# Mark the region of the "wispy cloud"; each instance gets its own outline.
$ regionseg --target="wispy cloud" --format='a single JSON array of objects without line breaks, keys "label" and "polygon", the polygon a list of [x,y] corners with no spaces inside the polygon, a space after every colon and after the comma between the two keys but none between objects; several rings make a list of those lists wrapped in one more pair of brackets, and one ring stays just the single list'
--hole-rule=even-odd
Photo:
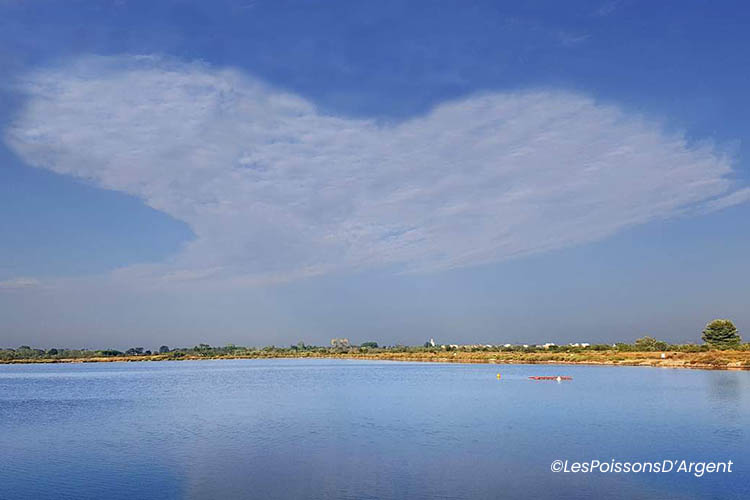
[{"label": "wispy cloud", "polygon": [[621,6],[622,2],[621,0],[611,0],[605,2],[596,10],[595,15],[601,17],[609,16],[611,14]]},{"label": "wispy cloud", "polygon": [[66,66],[35,72],[21,82],[29,99],[15,123],[5,132],[6,141],[28,164],[91,180],[103,187],[136,195],[149,205],[189,224],[197,237],[170,262],[121,270],[120,275],[176,280],[273,280],[328,272],[335,269],[395,265],[406,271],[427,271],[480,264],[593,241],[632,225],[670,217],[732,193],[730,160],[708,145],[690,146],[682,136],[665,133],[658,124],[575,93],[550,91],[482,94],[442,104],[425,115],[394,124],[326,115],[302,98],[268,86],[239,71],[163,60],[155,57],[84,58]]},{"label": "wispy cloud", "polygon": [[750,188],[744,188],[709,202],[705,204],[705,209],[707,212],[720,210],[744,203],[750,201]]},{"label": "wispy cloud", "polygon": [[558,35],[561,42],[564,46],[569,47],[573,47],[581,44],[585,42],[591,38],[590,34],[573,33],[561,31]]},{"label": "wispy cloud", "polygon": [[9,279],[0,281],[0,290],[19,290],[23,289],[36,288],[40,286],[41,284],[37,279],[25,277],[18,277]]}]

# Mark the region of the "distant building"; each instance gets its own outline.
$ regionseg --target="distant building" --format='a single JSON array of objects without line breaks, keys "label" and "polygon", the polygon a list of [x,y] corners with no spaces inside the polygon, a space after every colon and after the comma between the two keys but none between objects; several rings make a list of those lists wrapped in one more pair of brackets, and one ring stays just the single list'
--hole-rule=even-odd
[{"label": "distant building", "polygon": [[341,348],[350,346],[349,339],[347,338],[335,338],[331,339],[331,346],[335,348],[337,348],[341,347]]},{"label": "distant building", "polygon": [[436,345],[436,344],[433,338],[431,338],[430,337],[429,342],[430,347],[435,347]]}]

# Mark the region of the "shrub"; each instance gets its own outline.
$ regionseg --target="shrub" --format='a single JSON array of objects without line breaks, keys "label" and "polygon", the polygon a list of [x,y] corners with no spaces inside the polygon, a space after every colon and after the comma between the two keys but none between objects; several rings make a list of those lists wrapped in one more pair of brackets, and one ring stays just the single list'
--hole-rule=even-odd
[{"label": "shrub", "polygon": [[645,336],[636,340],[635,343],[636,350],[641,351],[649,351],[666,350],[668,346],[666,342],[659,341],[654,338],[649,336]]}]

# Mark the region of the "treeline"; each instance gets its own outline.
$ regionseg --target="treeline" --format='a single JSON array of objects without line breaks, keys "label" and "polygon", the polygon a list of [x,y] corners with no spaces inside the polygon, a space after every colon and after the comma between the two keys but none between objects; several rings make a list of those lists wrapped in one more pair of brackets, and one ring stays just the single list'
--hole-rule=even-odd
[{"label": "treeline", "polygon": [[571,344],[558,346],[550,343],[542,345],[432,345],[432,341],[422,346],[379,346],[377,342],[364,342],[358,346],[349,345],[348,339],[333,339],[331,347],[311,346],[302,342],[286,347],[267,346],[262,348],[236,346],[232,344],[221,347],[201,343],[191,348],[170,349],[166,344],[152,351],[138,346],[122,351],[113,349],[97,350],[59,348],[38,349],[25,345],[16,348],[0,349],[0,361],[74,359],[118,357],[124,356],[133,357],[145,356],[157,359],[244,357],[301,357],[314,355],[372,353],[413,353],[454,351],[475,352],[568,352],[573,353],[589,351],[641,352],[658,351],[700,352],[718,349],[750,350],[750,344],[743,343],[736,326],[728,319],[716,319],[707,324],[702,333],[703,344],[669,344],[649,336],[639,338],[632,344],[625,343],[605,344]]},{"label": "treeline", "polygon": [[335,348],[307,345],[301,342],[289,347],[278,347],[273,345],[264,347],[246,347],[229,344],[225,346],[212,346],[208,344],[199,344],[193,347],[171,349],[165,345],[152,350],[141,347],[133,347],[123,351],[115,349],[106,349],[100,350],[59,348],[41,349],[23,345],[16,348],[0,348],[0,361],[23,360],[27,359],[32,360],[79,359],[129,357],[157,357],[161,359],[173,359],[203,357],[207,358],[230,357],[269,357],[279,355],[292,355],[305,352],[318,354],[366,351],[377,347],[377,343],[371,342],[366,343],[359,347]]},{"label": "treeline", "polygon": [[[298,357],[343,354],[382,353],[422,353],[429,352],[438,353],[450,351],[475,352],[519,352],[523,353],[552,352],[575,353],[593,351],[638,352],[668,351],[673,352],[704,352],[717,349],[708,344],[671,344],[648,337],[644,337],[631,344],[627,343],[582,345],[551,345],[545,346],[503,345],[460,345],[418,346],[395,345],[391,346],[379,346],[374,342],[342,347],[315,346],[301,343],[287,347],[280,346],[248,347],[231,345],[221,346],[212,346],[208,344],[200,344],[193,347],[170,349],[167,345],[151,350],[140,347],[135,347],[122,351],[114,349],[95,350],[58,348],[38,349],[27,346],[0,349],[0,361],[23,360],[50,360],[129,357],[140,357],[164,360],[190,358],[211,358],[234,357],[252,358],[271,357]],[[750,351],[750,343],[731,345],[731,349]]]}]

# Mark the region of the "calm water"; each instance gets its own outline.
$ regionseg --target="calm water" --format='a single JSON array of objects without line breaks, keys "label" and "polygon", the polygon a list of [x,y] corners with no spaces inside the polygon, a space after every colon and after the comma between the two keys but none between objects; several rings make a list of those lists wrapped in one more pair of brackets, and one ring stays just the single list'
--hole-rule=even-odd
[{"label": "calm water", "polygon": [[[506,366],[313,360],[241,360],[225,361],[0,366],[0,498],[216,498],[354,498],[359,499],[482,498],[750,498],[750,373],[611,367]],[[699,479],[688,474],[578,474],[550,472],[552,460],[609,460],[613,458],[624,461],[676,459],[734,462],[733,473],[706,475]],[[526,375],[572,374],[573,382],[530,382]]]}]

